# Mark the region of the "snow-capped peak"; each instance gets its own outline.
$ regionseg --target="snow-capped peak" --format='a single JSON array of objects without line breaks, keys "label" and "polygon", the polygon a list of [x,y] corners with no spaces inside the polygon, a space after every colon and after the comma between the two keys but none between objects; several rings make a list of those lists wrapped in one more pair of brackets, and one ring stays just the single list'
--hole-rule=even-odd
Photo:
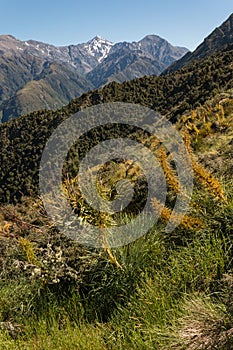
[{"label": "snow-capped peak", "polygon": [[108,55],[111,48],[114,44],[114,43],[103,38],[99,36],[95,36],[94,38],[87,42],[84,46],[84,47],[88,52],[91,55],[97,58],[98,62],[102,62],[104,58]]}]

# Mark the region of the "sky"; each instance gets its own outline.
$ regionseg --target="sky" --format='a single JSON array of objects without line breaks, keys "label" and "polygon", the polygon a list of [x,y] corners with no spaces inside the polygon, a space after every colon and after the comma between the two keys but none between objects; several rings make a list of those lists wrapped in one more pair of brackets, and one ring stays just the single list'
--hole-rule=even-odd
[{"label": "sky", "polygon": [[137,41],[149,34],[155,34],[164,38],[174,45],[181,46],[194,50],[210,32],[228,18],[233,11],[233,0],[227,0],[139,0],[114,0],[81,1],[77,0],[59,0],[55,1],[47,0],[34,1],[24,0],[0,0],[0,34],[10,34],[21,40],[33,39],[60,46],[85,42],[98,35],[114,42],[125,41]]}]

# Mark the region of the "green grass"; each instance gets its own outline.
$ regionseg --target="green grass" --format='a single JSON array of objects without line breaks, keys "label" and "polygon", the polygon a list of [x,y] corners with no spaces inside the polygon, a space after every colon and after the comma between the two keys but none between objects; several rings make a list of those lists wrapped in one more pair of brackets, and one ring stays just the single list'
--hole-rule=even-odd
[{"label": "green grass", "polygon": [[[0,337],[0,349],[36,349],[40,350],[65,349],[159,349],[188,349],[185,339],[187,324],[192,325],[193,332],[200,332],[201,326],[205,330],[208,324],[207,338],[217,324],[223,332],[232,327],[232,319],[227,307],[232,286],[230,287],[222,281],[224,274],[230,274],[232,255],[229,244],[232,233],[232,198],[225,204],[216,205],[210,197],[205,204],[207,227],[196,232],[194,237],[190,237],[188,232],[178,230],[171,236],[165,235],[162,224],[142,238],[126,247],[112,250],[124,270],[121,270],[109,262],[106,256],[101,256],[84,277],[81,287],[74,283],[68,289],[61,286],[43,286],[27,282],[23,275],[11,283],[6,280],[1,282],[0,301],[1,321],[10,321],[14,324],[19,324],[21,331],[11,334],[2,331]],[[228,229],[223,233],[221,224],[216,231],[216,221],[222,217]],[[184,235],[177,245],[177,233]],[[211,313],[211,323],[206,322]],[[223,345],[221,349],[231,349]]]}]

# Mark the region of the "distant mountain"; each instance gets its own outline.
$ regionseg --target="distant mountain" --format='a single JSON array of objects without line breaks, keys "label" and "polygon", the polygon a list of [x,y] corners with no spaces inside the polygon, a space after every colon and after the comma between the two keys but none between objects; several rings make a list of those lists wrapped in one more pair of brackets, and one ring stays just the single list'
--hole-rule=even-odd
[{"label": "distant mountain", "polygon": [[167,70],[165,70],[164,74],[174,71],[183,67],[191,63],[195,60],[203,58],[208,56],[212,54],[217,51],[222,50],[226,48],[231,44],[233,44],[233,14],[231,14],[229,18],[221,25],[214,30],[208,37],[204,39],[203,43],[201,43],[193,53],[189,52],[185,55],[179,60],[171,65]]},{"label": "distant mountain", "polygon": [[179,59],[185,54],[186,54],[188,50],[186,48],[182,47],[173,46],[167,41],[158,36],[154,35],[149,35],[147,36],[137,43],[138,47],[143,51],[146,52],[153,57],[164,64],[166,66],[168,66],[173,62]]},{"label": "distant mountain", "polygon": [[5,121],[11,118],[40,109],[56,109],[69,102],[72,98],[77,97],[91,89],[99,87],[111,81],[121,82],[146,75],[158,75],[168,66],[187,52],[185,48],[174,47],[165,40],[155,35],[150,35],[138,42],[129,43],[125,42],[115,44],[98,36],[85,43],[60,47],[32,40],[26,41],[21,41],[10,35],[1,35],[0,40],[0,120]]},{"label": "distant mountain", "polygon": [[158,75],[164,70],[166,66],[141,50],[124,47],[120,47],[115,51],[113,50],[106,59],[89,73],[87,75],[88,80],[97,88],[108,83],[113,81],[120,82],[124,81],[129,80],[147,75]]},{"label": "distant mountain", "polygon": [[173,62],[183,56],[188,50],[185,48],[173,46],[165,40],[155,35],[149,35],[140,41],[131,43],[123,42],[115,44],[111,49],[108,56],[97,66],[89,73],[88,72],[87,77],[96,88],[112,81],[122,82],[147,75],[158,75]]}]

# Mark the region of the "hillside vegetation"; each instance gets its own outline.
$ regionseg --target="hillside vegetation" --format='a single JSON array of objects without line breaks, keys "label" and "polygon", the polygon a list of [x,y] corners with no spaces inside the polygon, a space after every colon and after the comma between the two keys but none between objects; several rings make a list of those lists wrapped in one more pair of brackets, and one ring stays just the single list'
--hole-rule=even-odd
[{"label": "hillside vegetation", "polygon": [[188,67],[174,73],[161,77],[147,77],[120,84],[116,83],[112,83],[101,89],[83,95],[79,98],[73,101],[65,107],[55,112],[49,111],[36,112],[29,115],[18,118],[0,126],[0,162],[5,165],[0,170],[0,195],[3,201],[10,201],[17,200],[23,195],[31,195],[38,192],[38,171],[40,159],[46,141],[56,127],[65,119],[83,108],[101,103],[113,102],[117,101],[140,104],[156,110],[167,117],[173,122],[177,121],[183,113],[193,109],[207,100],[219,92],[227,90],[233,86],[233,74],[232,57],[233,51],[229,50],[217,53]]},{"label": "hillside vegetation", "polygon": [[[183,134],[192,157],[195,176],[195,188],[189,212],[181,225],[171,235],[165,232],[166,222],[170,214],[169,207],[176,192],[176,174],[172,172],[169,159],[164,155],[163,169],[166,175],[169,192],[167,207],[163,210],[160,221],[143,237],[125,247],[117,248],[91,249],[77,244],[60,234],[47,217],[39,197],[23,197],[21,203],[0,205],[1,239],[0,337],[2,349],[45,349],[152,349],[207,349],[231,350],[233,345],[232,293],[233,287],[232,262],[233,207],[232,186],[233,93],[229,91],[217,95],[198,108],[187,113],[180,118],[177,127]],[[72,203],[79,197],[72,197],[70,193]]]}]

